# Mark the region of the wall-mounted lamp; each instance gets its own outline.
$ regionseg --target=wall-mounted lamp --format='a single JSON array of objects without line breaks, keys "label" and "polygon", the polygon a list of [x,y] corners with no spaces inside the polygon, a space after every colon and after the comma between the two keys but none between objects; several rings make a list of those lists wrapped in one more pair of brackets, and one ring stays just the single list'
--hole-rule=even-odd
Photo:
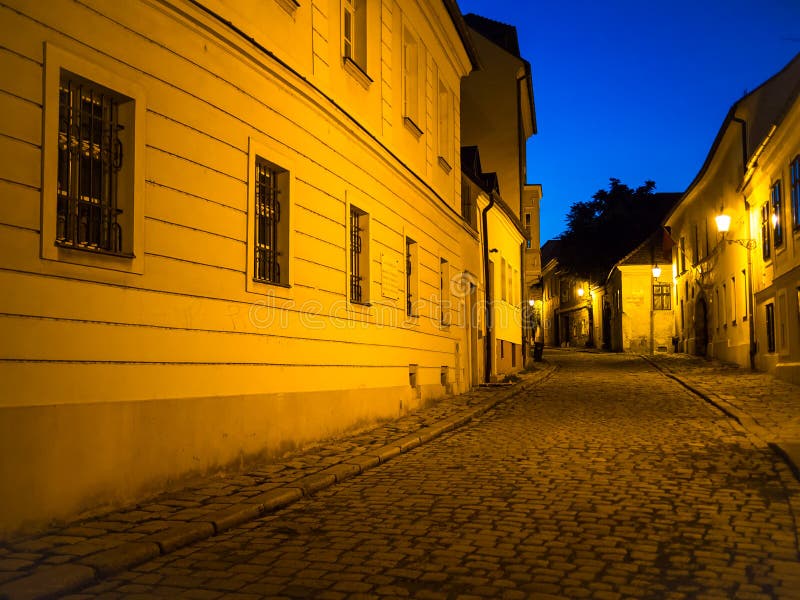
[{"label": "wall-mounted lamp", "polygon": [[580,287],[577,291],[577,293],[579,297],[583,297],[585,293],[585,291],[583,287]]},{"label": "wall-mounted lamp", "polygon": [[529,306],[532,307],[534,306],[535,300],[532,298],[528,300]]},{"label": "wall-mounted lamp", "polygon": [[730,227],[731,220],[730,216],[720,212],[720,214],[715,217],[715,221],[719,232],[724,234],[728,232]]},{"label": "wall-mounted lamp", "polygon": [[652,274],[654,278],[659,278],[661,274],[661,268],[657,265],[659,264],[655,264],[652,269]]},{"label": "wall-mounted lamp", "polygon": [[715,217],[715,221],[719,232],[723,235],[723,240],[729,244],[738,244],[750,250],[755,249],[757,245],[756,239],[729,239],[724,236],[729,231],[731,219],[729,215],[724,214],[721,207],[720,214]]}]

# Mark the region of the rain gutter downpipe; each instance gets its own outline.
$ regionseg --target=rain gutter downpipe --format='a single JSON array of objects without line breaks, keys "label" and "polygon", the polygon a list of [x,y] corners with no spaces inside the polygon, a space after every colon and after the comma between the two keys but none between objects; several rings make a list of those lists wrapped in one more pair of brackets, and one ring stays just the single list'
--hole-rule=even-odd
[{"label": "rain gutter downpipe", "polygon": [[492,317],[491,284],[489,280],[490,273],[489,264],[488,218],[487,217],[488,212],[494,205],[495,199],[494,192],[489,193],[489,203],[482,211],[481,217],[482,221],[483,238],[483,245],[482,249],[483,255],[484,284],[485,292],[484,304],[485,308],[485,364],[484,383],[491,383],[492,361],[492,354],[491,333],[493,328]]},{"label": "rain gutter downpipe", "polygon": [[[747,283],[748,305],[747,309],[749,320],[748,333],[749,331],[749,361],[751,370],[755,370],[755,360],[756,348],[754,314],[754,303],[752,279],[752,251],[749,247],[747,250]],[[732,120],[740,124],[741,128],[743,177],[746,177],[748,169],[747,150],[747,121],[734,115]],[[745,194],[743,194],[744,206],[747,224],[747,239],[752,239],[752,230],[750,214],[750,205]]]}]

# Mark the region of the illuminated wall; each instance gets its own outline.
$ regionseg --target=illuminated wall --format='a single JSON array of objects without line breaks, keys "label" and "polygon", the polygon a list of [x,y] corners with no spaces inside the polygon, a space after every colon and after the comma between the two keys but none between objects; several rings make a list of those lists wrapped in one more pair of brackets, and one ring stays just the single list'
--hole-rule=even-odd
[{"label": "illuminated wall", "polygon": [[[754,313],[756,352],[755,359],[757,368],[771,372],[783,379],[800,385],[800,98],[796,93],[788,102],[786,111],[766,141],[744,189],[750,205],[750,229],[759,246],[752,253],[753,263]],[[764,229],[763,217],[769,219]],[[763,252],[766,244],[768,252]]]},{"label": "illuminated wall", "polygon": [[0,334],[2,395],[0,399],[0,533],[136,498],[192,475],[239,468],[251,460],[379,418],[396,416],[435,396],[466,389],[471,378],[463,297],[448,291],[450,282],[479,267],[475,234],[460,218],[459,80],[471,70],[470,57],[443,2],[368,1],[348,15],[338,2],[220,1],[162,3],[97,2],[97,11],[71,1],[18,2],[0,10],[3,110],[0,187]]},{"label": "illuminated wall", "polygon": [[[797,148],[794,134],[784,134],[781,142],[774,143],[773,159],[767,167],[759,156],[770,142],[773,125],[785,114],[800,79],[800,57],[796,57],[787,66],[732,106],[721,127],[702,168],[666,222],[674,242],[673,257],[675,331],[679,339],[678,351],[708,356],[750,367],[751,329],[759,368],[773,370],[779,360],[778,350],[769,350],[765,332],[767,299],[773,292],[759,293],[771,285],[775,265],[789,273],[796,261],[792,254],[794,245],[790,228],[785,228],[784,243],[787,249],[773,252],[775,226],[768,211],[765,217],[770,258],[766,259],[761,210],[767,202],[770,184],[781,176],[788,186],[791,154]],[[721,211],[731,217],[730,230],[724,235],[717,230],[715,218]],[[772,257],[783,252],[785,257],[773,262]],[[787,210],[782,217],[783,222],[791,218]],[[757,292],[755,302],[751,292]]]}]

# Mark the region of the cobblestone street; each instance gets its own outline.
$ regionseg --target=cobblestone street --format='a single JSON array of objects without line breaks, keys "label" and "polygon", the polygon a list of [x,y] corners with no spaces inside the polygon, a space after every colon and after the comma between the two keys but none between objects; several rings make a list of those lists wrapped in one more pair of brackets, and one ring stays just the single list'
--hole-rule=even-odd
[{"label": "cobblestone street", "polygon": [[800,571],[795,514],[800,487],[783,459],[739,424],[636,356],[552,351],[546,358],[559,369],[542,383],[518,386],[514,395],[466,425],[345,482],[319,492],[284,509],[121,572],[69,598],[151,598],[155,596],[213,599],[395,597],[436,598],[800,598]]}]

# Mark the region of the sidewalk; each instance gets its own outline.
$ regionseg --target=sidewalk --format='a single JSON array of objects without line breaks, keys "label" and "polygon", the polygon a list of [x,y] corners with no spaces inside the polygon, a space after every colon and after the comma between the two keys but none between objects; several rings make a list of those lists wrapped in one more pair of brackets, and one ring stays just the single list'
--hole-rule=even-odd
[{"label": "sidewalk", "polygon": [[658,354],[644,358],[668,375],[705,399],[736,420],[751,434],[783,456],[799,480],[800,478],[800,387],[777,379],[766,373],[752,371],[734,365],[681,354]]},{"label": "sidewalk", "polygon": [[320,443],[256,467],[243,474],[205,478],[178,492],[164,494],[134,506],[79,521],[36,535],[0,544],[0,600],[32,600],[59,597],[74,592],[108,576],[254,519],[379,465],[444,433],[460,427],[509,397],[548,378],[556,368],[544,362],[530,372],[521,374],[521,380],[515,384],[482,387],[463,395],[446,397],[412,414]]}]

